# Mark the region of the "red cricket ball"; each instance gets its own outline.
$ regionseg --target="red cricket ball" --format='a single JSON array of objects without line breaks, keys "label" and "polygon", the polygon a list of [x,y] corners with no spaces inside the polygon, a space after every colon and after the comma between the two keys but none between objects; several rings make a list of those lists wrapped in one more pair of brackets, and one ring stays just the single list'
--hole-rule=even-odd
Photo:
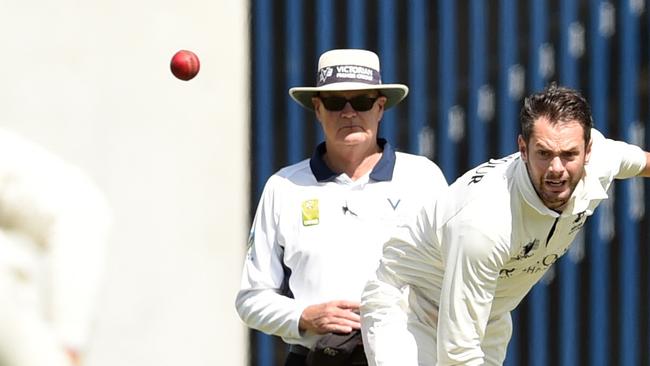
[{"label": "red cricket ball", "polygon": [[185,50],[180,50],[174,54],[171,60],[170,69],[174,76],[181,80],[187,81],[193,78],[198,74],[200,67],[200,63],[199,59],[196,54],[191,51]]}]

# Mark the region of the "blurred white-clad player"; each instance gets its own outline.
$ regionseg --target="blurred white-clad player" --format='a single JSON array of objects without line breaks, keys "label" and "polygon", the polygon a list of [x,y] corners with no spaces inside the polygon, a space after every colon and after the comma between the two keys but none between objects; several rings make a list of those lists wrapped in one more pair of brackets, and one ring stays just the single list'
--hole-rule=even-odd
[{"label": "blurred white-clad player", "polygon": [[0,366],[63,366],[80,365],[94,315],[95,302],[103,271],[105,250],[110,222],[110,211],[104,196],[91,181],[78,169],[37,145],[11,132],[0,129]]}]

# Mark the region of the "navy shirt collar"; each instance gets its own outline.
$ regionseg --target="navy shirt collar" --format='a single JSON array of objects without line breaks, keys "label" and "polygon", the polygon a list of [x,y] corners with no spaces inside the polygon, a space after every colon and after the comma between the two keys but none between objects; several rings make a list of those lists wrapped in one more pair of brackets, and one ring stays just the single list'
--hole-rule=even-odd
[{"label": "navy shirt collar", "polygon": [[[380,138],[376,140],[383,152],[382,156],[370,174],[370,178],[376,181],[389,181],[392,179],[396,158],[395,152],[391,145],[384,138]],[[333,172],[326,164],[323,158],[326,151],[326,147],[325,142],[321,142],[316,148],[310,160],[310,167],[317,181],[321,182],[330,180],[339,175],[339,173]]]}]

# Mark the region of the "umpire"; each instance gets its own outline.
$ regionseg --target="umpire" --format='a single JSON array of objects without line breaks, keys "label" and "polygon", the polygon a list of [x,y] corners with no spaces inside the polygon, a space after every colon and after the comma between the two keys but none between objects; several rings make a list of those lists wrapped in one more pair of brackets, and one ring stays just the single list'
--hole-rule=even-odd
[{"label": "umpire", "polygon": [[448,184],[439,168],[425,157],[396,152],[389,142],[378,136],[379,124],[385,110],[399,103],[408,93],[407,86],[400,84],[381,84],[379,57],[371,51],[354,49],[338,49],[326,52],[319,58],[316,87],[296,87],[289,90],[290,96],[303,107],[313,111],[323,130],[325,141],[319,144],[310,158],[282,169],[268,179],[258,206],[251,230],[236,307],[241,318],[249,327],[281,337],[290,345],[286,365],[367,365],[360,334],[359,301],[364,285],[374,272],[391,229],[420,212],[423,202],[431,204]]}]

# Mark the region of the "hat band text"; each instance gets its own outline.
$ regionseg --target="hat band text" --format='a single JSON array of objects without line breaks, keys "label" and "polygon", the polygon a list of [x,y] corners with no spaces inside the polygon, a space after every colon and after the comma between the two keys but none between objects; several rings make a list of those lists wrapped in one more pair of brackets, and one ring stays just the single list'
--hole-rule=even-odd
[{"label": "hat band text", "polygon": [[317,76],[317,85],[318,87],[334,83],[347,82],[357,82],[375,85],[381,84],[381,77],[379,71],[368,67],[355,65],[338,65],[336,66],[330,66],[320,69]]}]

